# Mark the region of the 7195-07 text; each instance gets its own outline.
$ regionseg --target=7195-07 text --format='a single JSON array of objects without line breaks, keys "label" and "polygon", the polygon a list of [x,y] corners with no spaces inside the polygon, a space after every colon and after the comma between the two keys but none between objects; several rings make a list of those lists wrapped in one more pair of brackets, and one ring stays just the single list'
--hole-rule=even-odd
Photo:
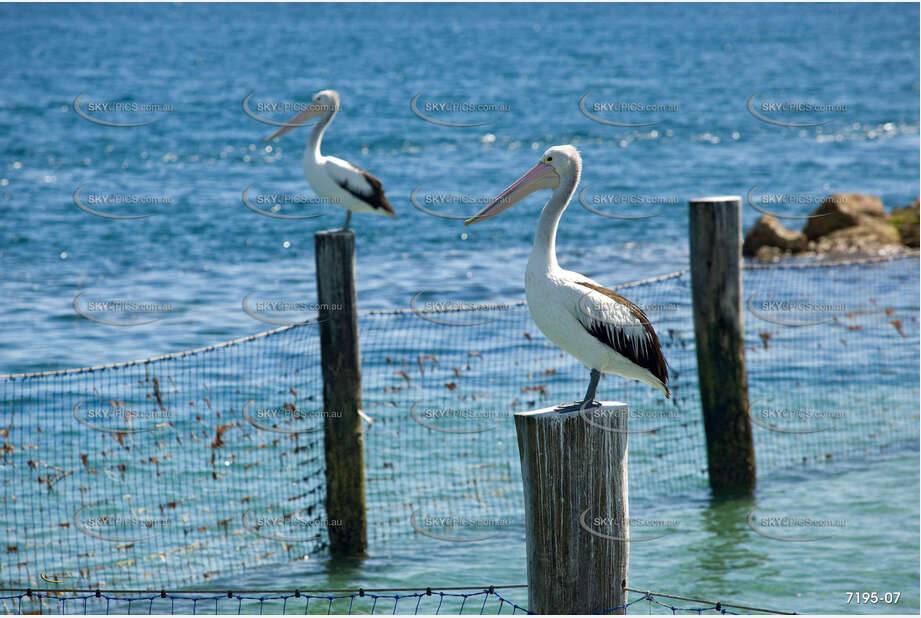
[{"label": "7195-07 text", "polygon": [[881,603],[888,604],[898,604],[901,594],[900,592],[847,592],[847,603],[850,604],[854,603],[859,604],[877,604]]}]

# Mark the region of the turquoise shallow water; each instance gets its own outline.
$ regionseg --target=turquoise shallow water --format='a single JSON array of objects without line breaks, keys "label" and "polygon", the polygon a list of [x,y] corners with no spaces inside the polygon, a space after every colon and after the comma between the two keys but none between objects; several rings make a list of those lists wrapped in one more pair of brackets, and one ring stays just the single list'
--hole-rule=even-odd
[{"label": "turquoise shallow water", "polygon": [[[313,231],[340,224],[339,213],[291,223],[246,211],[239,196],[245,187],[309,194],[298,164],[306,132],[297,130],[268,149],[261,139],[274,129],[245,116],[240,103],[250,91],[265,100],[302,101],[319,88],[334,87],[343,95],[343,110],[328,132],[324,150],[356,162],[380,177],[400,217],[394,221],[357,216],[359,301],[363,309],[403,308],[421,290],[449,290],[453,301],[503,301],[523,298],[523,273],[540,199],[535,196],[483,227],[463,230],[457,221],[428,216],[411,204],[412,191],[490,196],[519,176],[549,144],[575,143],[585,158],[584,186],[590,191],[659,201],[657,218],[613,221],[573,204],[560,229],[560,261],[566,266],[613,284],[687,267],[687,199],[707,194],[796,193],[811,197],[849,190],[878,194],[888,207],[906,204],[918,193],[918,6],[905,5],[584,6],[308,6],[238,5],[30,6],[0,5],[0,215],[0,269],[3,273],[0,373],[53,369],[140,358],[206,345],[266,329],[241,311],[241,300],[252,292],[314,299]],[[715,503],[695,491],[631,505],[635,516],[679,521],[676,533],[632,548],[631,586],[801,611],[918,611],[918,452],[907,451],[877,461],[809,467],[767,477],[752,501]],[[223,579],[216,586],[323,587],[523,583],[523,530],[512,526],[491,542],[453,545],[415,536],[356,566],[319,558]],[[75,295],[167,302],[173,309],[155,325],[121,328],[89,322],[74,313]],[[124,222],[95,217],[74,207],[73,191],[84,184],[87,190],[170,198],[154,218]],[[129,100],[171,106],[156,123],[134,129],[105,128],[77,117],[71,103],[83,92],[87,101]],[[827,125],[797,129],[761,123],[745,107],[755,94],[780,100],[814,99],[847,107],[820,117]],[[678,111],[661,111],[656,127],[610,127],[581,115],[578,100],[588,92],[593,101],[624,100],[675,105]],[[756,533],[746,522],[750,513],[847,521],[830,539],[801,543],[776,541]],[[424,122],[409,109],[416,93],[431,101],[501,102],[508,111],[449,114],[449,120],[491,122],[483,127],[449,128]],[[898,608],[848,606],[847,591],[902,591]],[[746,206],[746,227],[760,214]],[[814,204],[800,204],[790,212],[805,214]]]},{"label": "turquoise shallow water", "polygon": [[[917,453],[898,453],[872,464],[841,464],[795,469],[763,482],[753,498],[724,502],[711,500],[704,492],[674,497],[663,504],[649,500],[632,502],[630,517],[679,522],[676,530],[656,540],[630,544],[629,586],[636,588],[801,613],[916,613],[919,607],[917,522],[919,517]],[[380,587],[405,585],[409,582],[435,582],[443,586],[518,584],[526,582],[524,529],[509,529],[492,543],[447,543],[419,536],[404,548],[355,564],[334,563],[326,560],[294,564],[282,570],[272,569],[233,579],[233,585],[244,583],[268,588],[284,580],[320,588]],[[898,606],[847,604],[847,591],[903,592]],[[774,529],[748,522],[752,512],[761,517],[807,518],[830,525],[799,528]],[[503,596],[527,606],[526,592],[510,590]],[[798,539],[829,537],[809,542],[791,542],[772,539],[758,532]]]}]

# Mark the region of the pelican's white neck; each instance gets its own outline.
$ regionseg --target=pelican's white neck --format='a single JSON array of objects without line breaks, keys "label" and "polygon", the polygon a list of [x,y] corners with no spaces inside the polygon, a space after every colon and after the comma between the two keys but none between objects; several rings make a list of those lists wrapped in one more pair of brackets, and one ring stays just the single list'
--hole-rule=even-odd
[{"label": "pelican's white neck", "polygon": [[311,159],[314,161],[319,162],[322,157],[321,150],[322,139],[325,131],[331,122],[336,113],[335,109],[322,116],[312,130],[310,136],[304,155],[304,160]]},{"label": "pelican's white neck", "polygon": [[580,181],[581,165],[577,164],[571,166],[561,177],[559,184],[542,210],[531,254],[528,263],[528,270],[536,269],[545,272],[560,268],[556,256],[555,242],[559,221],[574,193]]}]

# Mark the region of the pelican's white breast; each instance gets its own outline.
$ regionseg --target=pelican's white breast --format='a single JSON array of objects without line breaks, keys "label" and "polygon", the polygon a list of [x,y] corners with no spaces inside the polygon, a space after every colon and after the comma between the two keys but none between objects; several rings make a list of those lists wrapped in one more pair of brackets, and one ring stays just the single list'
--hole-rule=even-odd
[{"label": "pelican's white breast", "polygon": [[629,307],[582,284],[601,286],[589,278],[574,272],[556,268],[544,270],[529,264],[525,279],[526,296],[529,310],[537,326],[550,341],[574,357],[587,367],[606,373],[613,373],[639,380],[661,389],[659,380],[651,373],[600,340],[589,329],[593,327],[608,329],[611,334],[629,339],[637,348],[652,351],[653,344],[644,325]]}]

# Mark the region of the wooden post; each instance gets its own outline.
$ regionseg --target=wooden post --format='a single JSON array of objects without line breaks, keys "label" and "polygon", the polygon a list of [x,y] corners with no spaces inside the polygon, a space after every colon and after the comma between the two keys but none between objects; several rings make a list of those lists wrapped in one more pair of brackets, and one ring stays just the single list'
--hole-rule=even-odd
[{"label": "wooden post", "polygon": [[602,612],[625,604],[628,556],[627,405],[615,402],[605,402],[601,408],[568,408],[562,412],[552,408],[516,413],[514,417],[520,454],[525,506],[529,611],[539,614],[588,614]]},{"label": "wooden post", "polygon": [[694,199],[690,203],[690,257],[699,383],[707,445],[709,477],[713,492],[720,495],[752,492],[756,484],[756,469],[749,406],[742,306],[741,257],[741,198],[737,196]]},{"label": "wooden post", "polygon": [[326,513],[330,550],[333,555],[363,555],[367,547],[367,534],[363,429],[359,411],[361,404],[361,369],[354,269],[354,232],[350,230],[328,230],[315,233],[316,273],[323,384],[324,414],[324,438],[326,469]]}]

